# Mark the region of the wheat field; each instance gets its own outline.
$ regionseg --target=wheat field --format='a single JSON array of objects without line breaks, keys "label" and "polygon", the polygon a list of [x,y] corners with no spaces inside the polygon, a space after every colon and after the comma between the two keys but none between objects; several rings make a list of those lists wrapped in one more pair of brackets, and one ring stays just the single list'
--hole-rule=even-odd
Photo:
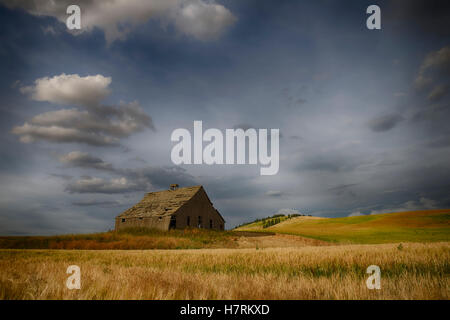
[{"label": "wheat field", "polygon": [[[450,242],[433,243],[419,243],[360,245],[310,246],[288,248],[168,250],[20,250],[8,249],[0,250],[0,299],[450,299]],[[381,290],[369,290],[366,286],[366,267],[374,264],[381,268]],[[66,270],[69,265],[78,265],[81,270],[81,290],[68,290],[65,284],[67,277]]]}]

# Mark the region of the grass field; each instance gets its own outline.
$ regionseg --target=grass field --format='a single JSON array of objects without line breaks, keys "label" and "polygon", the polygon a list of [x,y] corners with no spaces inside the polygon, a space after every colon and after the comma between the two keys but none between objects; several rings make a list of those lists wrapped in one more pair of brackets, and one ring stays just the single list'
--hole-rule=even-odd
[{"label": "grass field", "polygon": [[[394,244],[372,245],[349,245],[318,247],[251,249],[152,250],[114,250],[110,251],[78,250],[0,250],[0,299],[448,299],[450,295],[450,248],[448,243],[410,244],[399,246]],[[365,283],[368,276],[365,272],[367,267],[373,263],[381,267],[381,290],[368,290]],[[67,267],[74,264],[81,267],[81,290],[68,290],[65,285]]]},{"label": "grass field", "polygon": [[[269,227],[263,228],[268,219],[245,225],[232,231],[223,232],[193,229],[164,232],[144,229],[132,229],[121,232],[107,232],[95,234],[36,237],[0,237],[0,299],[450,299],[450,248],[449,209],[340,218],[291,217]],[[68,290],[65,285],[68,265],[78,265],[81,269],[81,290]],[[381,290],[368,290],[366,268],[372,264],[381,267]]]},{"label": "grass field", "polygon": [[237,247],[233,240],[237,236],[231,232],[212,231],[201,229],[192,229],[163,231],[139,228],[135,228],[116,232],[112,231],[93,234],[82,234],[50,236],[0,237],[0,248],[7,249],[83,249],[100,250],[123,249],[192,249],[222,247]]},{"label": "grass field", "polygon": [[407,212],[392,213],[339,218],[328,218],[298,217],[286,220],[278,224],[267,228],[263,228],[260,222],[247,225],[236,229],[243,231],[268,231],[280,233],[296,235],[336,243],[342,243],[346,244],[355,243],[363,243],[367,244],[401,242],[419,242],[450,241],[450,209],[445,210],[434,210]]},{"label": "grass field", "polygon": [[309,245],[328,245],[328,243],[318,240],[308,238],[263,232],[258,233],[227,231],[220,231],[200,229],[193,229],[162,231],[136,228],[116,232],[112,231],[94,234],[63,235],[57,236],[0,237],[0,249],[58,249],[105,250],[157,249],[189,249],[212,248],[243,248],[294,247]]}]

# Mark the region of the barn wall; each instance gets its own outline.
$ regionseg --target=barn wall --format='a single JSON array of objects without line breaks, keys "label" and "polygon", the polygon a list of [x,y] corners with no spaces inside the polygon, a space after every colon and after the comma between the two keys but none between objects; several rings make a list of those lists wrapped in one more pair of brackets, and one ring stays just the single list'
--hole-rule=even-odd
[{"label": "barn wall", "polygon": [[202,224],[200,227],[203,228],[210,229],[210,220],[212,220],[212,229],[224,230],[225,223],[210,202],[206,194],[202,188],[196,194],[175,213],[176,219],[176,229],[182,229],[188,227],[187,222],[187,217],[190,217],[190,227],[198,227],[198,217],[201,216]]},{"label": "barn wall", "polygon": [[[158,217],[144,217],[140,218],[136,217],[129,218],[116,218],[115,223],[115,230],[124,229],[124,228],[143,227],[152,228],[162,230],[169,230],[170,216],[165,217],[161,217],[161,219]],[[126,219],[123,222],[122,219]]]}]

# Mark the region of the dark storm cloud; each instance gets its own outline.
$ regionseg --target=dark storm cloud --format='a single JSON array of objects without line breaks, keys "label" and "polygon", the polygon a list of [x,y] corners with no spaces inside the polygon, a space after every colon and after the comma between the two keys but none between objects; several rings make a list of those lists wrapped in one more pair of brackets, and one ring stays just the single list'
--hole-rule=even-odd
[{"label": "dark storm cloud", "polygon": [[295,102],[297,103],[295,104],[302,105],[304,104],[307,103],[307,100],[302,98],[297,99]]},{"label": "dark storm cloud", "polygon": [[115,207],[122,205],[119,201],[103,201],[93,200],[90,200],[86,201],[80,201],[72,202],[72,205],[77,206],[85,207],[87,206],[104,207],[108,208]]},{"label": "dark storm cloud", "polygon": [[336,172],[340,171],[343,169],[348,170],[352,168],[353,166],[349,167],[346,163],[342,161],[336,162],[332,159],[329,159],[325,157],[319,157],[305,162],[302,166],[298,167],[302,170],[321,171],[325,171]]},{"label": "dark storm cloud", "polygon": [[[450,205],[450,198],[448,192],[450,185],[450,169],[444,164],[438,163],[430,165],[420,163],[415,166],[407,169],[392,173],[392,177],[388,177],[386,173],[384,176],[393,188],[397,187],[398,191],[393,194],[396,196],[391,199],[391,203],[399,203],[403,198],[403,201],[415,201],[422,197],[433,201],[434,207],[445,208]],[[429,163],[433,160],[426,159],[423,163]],[[395,181],[401,178],[403,181]],[[448,153],[446,155],[448,158]]]},{"label": "dark storm cloud", "polygon": [[413,116],[413,120],[418,121],[434,121],[434,132],[439,131],[448,132],[446,123],[450,117],[450,101],[448,95],[450,88],[450,46],[446,46],[437,50],[429,52],[424,59],[415,78],[415,86],[419,94],[423,94],[424,103],[425,107],[418,108]]},{"label": "dark storm cloud", "polygon": [[450,5],[449,1],[443,0],[436,0],[432,1],[424,0],[397,0],[395,1],[387,1],[385,9],[383,11],[383,19],[386,19],[386,22],[395,26],[402,25],[413,30],[419,29],[420,34],[426,34],[433,37],[437,36],[448,37],[450,36]]},{"label": "dark storm cloud", "polygon": [[233,129],[243,129],[245,131],[251,128],[256,128],[256,127],[250,124],[246,123],[241,123],[243,124],[238,124],[233,126]]},{"label": "dark storm cloud", "polygon": [[[432,87],[434,91],[441,86],[440,82],[444,81],[448,82],[450,75],[450,46],[446,46],[436,51],[431,52],[426,56],[419,69],[418,74],[415,80],[415,84],[418,90],[429,89]],[[448,83],[444,84],[448,86]]]},{"label": "dark storm cloud", "polygon": [[442,102],[444,103],[430,104],[425,104],[421,108],[417,108],[415,112],[412,117],[413,122],[426,122],[430,123],[439,124],[439,126],[434,128],[431,130],[435,133],[439,131],[442,132],[447,132],[447,126],[445,126],[450,115],[450,106],[449,102]]},{"label": "dark storm cloud", "polygon": [[73,177],[69,175],[65,174],[50,173],[49,176],[61,179],[67,181],[72,179]]},{"label": "dark storm cloud", "polygon": [[414,83],[417,92],[415,100],[411,109],[412,113],[410,125],[414,126],[415,130],[421,130],[426,136],[426,141],[422,144],[424,148],[430,148],[439,149],[447,147],[450,134],[450,127],[447,125],[450,120],[450,99],[449,95],[450,87],[450,45],[442,46],[431,50],[425,55],[415,78]]},{"label": "dark storm cloud", "polygon": [[[112,224],[100,218],[98,214],[99,210],[97,206],[96,215],[90,215],[85,212],[71,211],[67,205],[63,206],[48,205],[43,200],[39,204],[21,203],[13,205],[1,206],[2,214],[0,217],[0,234],[17,235],[53,235],[67,233],[100,232],[105,230],[107,225],[112,227]],[[110,207],[103,210],[111,211]]]},{"label": "dark storm cloud", "polygon": [[403,118],[401,115],[394,113],[386,115],[385,115],[374,118],[369,121],[368,125],[371,130],[375,132],[382,132],[390,130],[403,120]]},{"label": "dark storm cloud", "polygon": [[433,148],[442,148],[449,147],[450,145],[450,136],[441,136],[443,137],[436,138],[431,140],[426,143],[426,146]]},{"label": "dark storm cloud", "polygon": [[[116,1],[110,12],[97,10],[108,2],[79,2],[97,18],[82,34],[74,36],[67,32],[63,23],[65,0],[46,7],[44,2],[8,2],[8,7],[22,8],[26,11],[0,8],[2,46],[0,47],[2,114],[0,118],[1,174],[14,173],[8,180],[2,177],[0,227],[2,233],[46,233],[103,230],[113,225],[114,216],[139,201],[144,193],[168,188],[172,182],[185,186],[202,184],[216,207],[226,219],[228,228],[247,220],[267,216],[288,208],[314,215],[341,216],[405,209],[449,206],[449,104],[447,63],[448,13],[446,2],[412,1],[381,1],[382,32],[367,30],[365,24],[367,3],[349,0],[345,3],[326,1],[227,1],[222,4],[236,19],[231,23],[211,5],[219,2],[193,1],[200,15],[170,20],[166,29],[161,28],[161,21],[148,14],[157,2],[142,2],[143,12],[135,11],[137,1]],[[254,167],[224,166],[172,166],[170,159],[170,133],[175,128],[190,128],[194,119],[216,128],[279,128],[288,139],[280,139],[280,172],[274,177],[260,177]],[[136,24],[117,32],[116,27],[123,21],[136,20],[136,15],[143,18]],[[29,188],[30,176],[54,171],[55,176],[35,177],[37,188]],[[35,144],[17,144],[18,136],[26,142],[43,141]],[[13,127],[23,127],[18,135],[10,135]],[[163,6],[171,6],[171,0],[159,2]],[[48,154],[59,156],[63,166]],[[118,144],[122,148],[98,148]]]},{"label": "dark storm cloud", "polygon": [[434,87],[428,96],[428,99],[432,101],[437,101],[439,100],[448,94],[450,90],[450,86],[441,84]]},{"label": "dark storm cloud", "polygon": [[67,184],[65,190],[70,193],[99,193],[108,194],[127,193],[139,191],[145,191],[161,189],[167,189],[171,183],[177,183],[183,186],[188,186],[198,184],[193,176],[189,175],[185,170],[179,167],[147,167],[136,169],[114,169],[114,173],[118,174],[118,178],[109,178],[109,179],[87,176],[81,178],[77,180],[73,180]]},{"label": "dark storm cloud", "polygon": [[231,175],[227,176],[215,176],[201,177],[202,183],[212,198],[220,200],[241,200],[245,201],[246,198],[251,198],[263,195],[267,190],[267,186],[258,184],[253,179],[243,175]]},{"label": "dark storm cloud", "polygon": [[147,166],[142,168],[134,169],[118,169],[117,172],[122,173],[126,176],[136,181],[140,181],[149,185],[153,186],[157,188],[167,189],[171,184],[176,183],[182,186],[186,186],[199,184],[195,177],[189,174],[184,168],[176,166],[172,166],[156,167]]},{"label": "dark storm cloud", "polygon": [[157,188],[166,188],[173,183],[177,183],[182,186],[187,186],[196,184],[195,178],[187,173],[185,169],[177,166],[163,166],[165,167],[148,166],[130,169],[126,168],[116,168],[110,163],[88,153],[77,151],[73,151],[58,157],[59,161],[69,166],[84,169],[93,169],[115,175],[109,179],[87,176],[77,180],[71,179],[67,185],[65,190],[70,193],[96,193],[111,194],[150,190]]},{"label": "dark storm cloud", "polygon": [[351,183],[353,184],[345,184],[334,187],[328,189],[328,191],[330,191],[334,194],[340,197],[352,198],[356,198],[357,197],[356,192],[355,192],[353,187],[354,187],[359,184],[355,183]]},{"label": "dark storm cloud", "polygon": [[300,158],[300,164],[295,168],[299,171],[309,171],[328,172],[332,173],[341,172],[347,172],[354,171],[358,167],[365,163],[365,161],[355,154],[353,155],[347,155],[344,153],[335,153],[332,152],[328,153],[320,153],[309,155],[305,155]]},{"label": "dark storm cloud", "polygon": [[333,191],[340,192],[344,190],[352,187],[358,185],[354,183],[352,184],[347,184],[341,185],[334,187],[328,189],[328,190]]},{"label": "dark storm cloud", "polygon": [[90,168],[102,170],[112,171],[113,169],[112,164],[105,162],[101,159],[97,157],[90,155],[90,154],[78,151],[74,151],[67,154],[63,155],[59,157],[59,161],[69,166],[84,168]]}]

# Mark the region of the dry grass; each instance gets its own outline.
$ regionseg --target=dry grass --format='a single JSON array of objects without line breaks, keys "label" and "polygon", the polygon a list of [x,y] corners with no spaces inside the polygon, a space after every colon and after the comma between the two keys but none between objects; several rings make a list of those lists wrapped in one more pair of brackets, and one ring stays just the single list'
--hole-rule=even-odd
[{"label": "dry grass", "polygon": [[194,228],[192,229],[161,231],[160,230],[144,228],[131,228],[118,231],[111,231],[93,234],[75,234],[51,236],[8,236],[0,237],[0,249],[69,249],[92,250],[117,250],[140,249],[188,249],[211,248],[237,248],[238,244],[233,240],[240,237],[236,233],[228,231],[220,231]]},{"label": "dry grass", "polygon": [[[398,244],[367,245],[311,246],[297,248],[239,249],[158,250],[99,251],[63,250],[0,250],[0,299],[449,299],[450,293],[450,243],[408,243],[399,248]],[[82,290],[68,290],[65,286],[67,267],[73,263],[81,267]],[[365,270],[372,263],[381,267],[381,290],[367,290],[365,283],[367,276]]]},{"label": "dry grass", "polygon": [[293,247],[316,246],[325,246],[332,245],[331,243],[319,240],[292,235],[284,234],[269,234],[261,236],[257,236],[261,233],[254,232],[250,232],[247,234],[244,232],[240,233],[236,232],[240,236],[235,238],[235,243],[237,244],[237,248],[256,248],[260,249],[265,248],[278,248]]},{"label": "dry grass", "polygon": [[296,247],[310,245],[329,245],[324,241],[296,236],[258,232],[249,232],[219,231],[203,229],[192,229],[161,231],[150,229],[143,229],[137,228],[117,232],[111,231],[102,233],[52,236],[0,237],[0,249],[53,249],[106,250],[179,249],[222,248],[257,248],[280,247]]}]

